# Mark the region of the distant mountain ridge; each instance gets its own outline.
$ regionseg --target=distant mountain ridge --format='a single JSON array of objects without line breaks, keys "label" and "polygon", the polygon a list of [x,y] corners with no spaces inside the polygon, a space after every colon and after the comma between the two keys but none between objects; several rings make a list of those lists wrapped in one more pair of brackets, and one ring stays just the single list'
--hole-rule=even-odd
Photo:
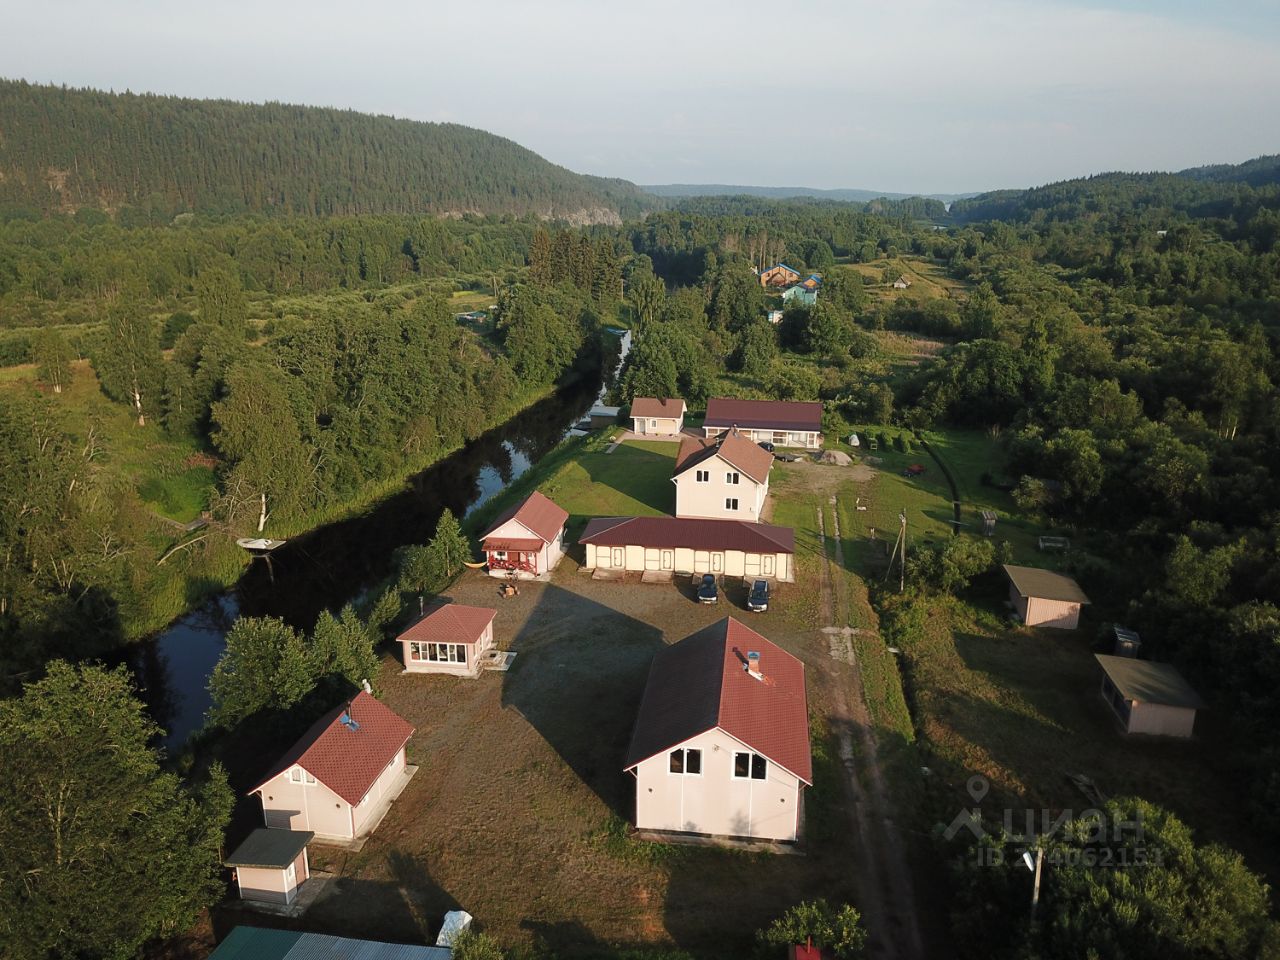
[{"label": "distant mountain ridge", "polygon": [[1085,205],[1091,205],[1096,209],[1135,206],[1155,211],[1196,211],[1196,215],[1225,215],[1236,198],[1252,191],[1263,191],[1274,197],[1280,184],[1280,155],[1267,155],[1237,164],[1220,164],[1187,169],[1176,173],[1158,172],[1110,172],[1047,184],[1029,189],[992,191],[954,202],[948,212],[955,224],[989,220],[1025,221],[1036,219],[1068,220],[1080,215]]},{"label": "distant mountain ridge", "polygon": [[920,194],[877,191],[858,189],[826,189],[803,187],[774,187],[743,185],[711,184],[661,184],[657,185],[640,185],[640,189],[659,197],[678,198],[701,196],[751,196],[775,199],[784,199],[797,197],[852,202],[866,202],[878,199],[899,200],[921,197],[949,202],[978,195],[974,193],[948,194]]},{"label": "distant mountain ridge", "polygon": [[616,222],[662,205],[629,181],[581,175],[556,165],[512,141],[468,126],[413,121],[331,108],[192,99],[148,94],[122,94],[0,80],[0,213],[72,213],[87,206],[149,222],[166,221],[179,213],[325,215],[388,214],[530,214],[577,223]]}]

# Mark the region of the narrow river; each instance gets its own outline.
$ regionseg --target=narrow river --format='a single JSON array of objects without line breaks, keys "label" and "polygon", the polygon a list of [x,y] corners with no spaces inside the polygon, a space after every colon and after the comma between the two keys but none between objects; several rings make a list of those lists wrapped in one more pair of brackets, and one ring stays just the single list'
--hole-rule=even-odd
[{"label": "narrow river", "polygon": [[[144,697],[156,722],[167,732],[166,747],[176,751],[201,724],[209,705],[207,681],[224,647],[226,633],[237,616],[276,616],[302,631],[311,628],[323,610],[335,611],[389,574],[393,552],[400,546],[427,541],[445,507],[461,518],[487,502],[559,444],[604,393],[600,378],[567,388],[538,403],[407,481],[405,490],[378,503],[359,516],[325,526],[295,538],[273,552],[271,563],[255,560],[234,587],[186,614],[157,636],[137,645],[131,659]],[[622,343],[624,357],[630,337]]]}]

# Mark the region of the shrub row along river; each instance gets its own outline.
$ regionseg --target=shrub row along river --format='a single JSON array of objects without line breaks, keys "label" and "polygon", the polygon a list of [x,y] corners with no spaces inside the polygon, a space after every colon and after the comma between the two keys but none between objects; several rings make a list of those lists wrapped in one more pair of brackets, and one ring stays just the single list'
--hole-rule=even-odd
[{"label": "shrub row along river", "polygon": [[[577,383],[536,404],[409,480],[404,491],[378,503],[364,514],[297,536],[272,552],[270,562],[255,560],[234,587],[180,618],[159,635],[135,646],[131,660],[145,699],[156,722],[167,731],[166,746],[177,750],[201,725],[209,704],[207,681],[225,646],[225,635],[238,616],[275,616],[301,630],[310,630],[323,610],[335,611],[390,574],[393,551],[403,545],[428,541],[445,507],[461,518],[487,502],[556,447],[604,392],[600,381]],[[622,344],[623,358],[631,338],[625,337]]]}]

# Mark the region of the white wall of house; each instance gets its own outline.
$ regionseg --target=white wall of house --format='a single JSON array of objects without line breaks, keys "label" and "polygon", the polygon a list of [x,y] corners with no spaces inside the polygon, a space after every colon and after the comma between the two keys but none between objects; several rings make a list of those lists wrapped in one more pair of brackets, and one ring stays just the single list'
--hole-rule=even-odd
[{"label": "white wall of house", "polygon": [[281,869],[270,868],[240,867],[235,868],[238,891],[242,899],[285,904],[291,903],[296,895],[297,888],[309,877],[309,863],[305,847],[289,868]]},{"label": "white wall of house", "polygon": [[[494,644],[493,625],[491,620],[479,638],[470,643],[465,639],[454,641],[454,645],[462,649],[454,654],[466,658],[463,662],[425,659],[432,654],[425,641],[402,640],[402,662],[406,673],[438,674],[473,677],[480,675],[478,660],[484,652],[492,648]],[[437,651],[437,655],[451,655],[448,651]]]},{"label": "white wall of house", "polygon": [[[353,839],[361,835],[363,828],[367,826],[378,800],[387,792],[398,776],[403,776],[406,764],[405,748],[401,749],[379,776],[364,799],[354,807],[323,784],[311,777],[298,766],[290,767],[258,790],[263,809],[266,827],[313,831],[320,839]],[[301,774],[301,782],[293,780],[295,770]]]},{"label": "white wall of house", "polygon": [[1025,625],[1064,629],[1077,629],[1081,607],[1079,603],[1020,596],[1016,587],[1010,584],[1010,597],[1020,618]]},{"label": "white wall of house", "polygon": [[783,582],[793,582],[792,554],[786,553],[749,553],[741,551],[707,551],[688,548],[662,548],[637,545],[612,547],[603,545],[585,544],[585,569],[615,569],[633,572],[652,571],[669,571],[675,574],[714,573],[734,577],[761,577]]},{"label": "white wall of house", "polygon": [[802,781],[765,757],[764,779],[734,777],[735,754],[753,752],[739,741],[716,728],[680,744],[680,749],[701,750],[700,774],[670,773],[670,750],[639,763],[634,770],[636,782],[636,827],[643,829],[792,841],[798,839]]},{"label": "white wall of house", "polygon": [[355,836],[360,836],[372,829],[375,825],[374,820],[379,810],[379,803],[388,793],[392,793],[399,785],[398,781],[404,776],[406,765],[406,751],[403,746],[383,770],[366,795],[353,809]]},{"label": "white wall of house", "polygon": [[637,434],[656,436],[674,436],[680,434],[683,427],[683,418],[655,418],[633,417],[633,431]]},{"label": "white wall of house", "polygon": [[[545,543],[537,553],[537,570],[540,575],[552,571],[563,556],[563,547],[564,529],[563,526],[550,543]],[[516,539],[541,539],[538,535],[513,518],[491,532],[485,539],[489,540]],[[505,579],[508,575],[508,570],[492,569],[489,575]]]},{"label": "white wall of house", "polygon": [[713,457],[701,464],[686,470],[673,478],[676,489],[676,516],[682,518],[733,519],[759,523],[768,491],[768,482],[759,483],[720,457]]},{"label": "white wall of house", "polygon": [[[769,442],[779,447],[793,447],[807,449],[819,449],[822,445],[822,434],[817,431],[791,431],[752,427],[739,424],[736,429],[744,436],[754,442]],[[727,432],[731,428],[703,426],[704,436],[711,438]]]}]

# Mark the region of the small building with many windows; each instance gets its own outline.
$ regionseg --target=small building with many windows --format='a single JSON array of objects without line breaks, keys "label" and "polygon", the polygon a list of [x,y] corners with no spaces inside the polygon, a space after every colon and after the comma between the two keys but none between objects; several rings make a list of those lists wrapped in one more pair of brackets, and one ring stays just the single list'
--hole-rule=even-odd
[{"label": "small building with many windows", "polygon": [[773,455],[734,430],[713,438],[683,437],[671,480],[676,487],[675,515],[680,518],[700,518],[760,522],[768,492]]},{"label": "small building with many windows", "polygon": [[642,698],[624,769],[635,777],[636,795],[635,824],[638,829],[658,833],[685,833],[791,842],[800,839],[803,788],[813,785],[804,666],[801,661],[730,616],[662,650],[655,656]]},{"label": "small building with many windows", "polygon": [[397,638],[402,647],[402,659],[405,673],[430,673],[469,677],[479,676],[481,656],[494,646],[493,623],[497,610],[454,603],[445,603],[427,611]]},{"label": "small building with many windows", "polygon": [[678,574],[712,574],[722,577],[754,579],[763,578],[778,582],[794,582],[795,531],[785,527],[742,521],[668,517],[602,517],[590,519],[578,541],[584,546],[584,568],[612,577],[634,573],[646,578],[670,578]]}]

